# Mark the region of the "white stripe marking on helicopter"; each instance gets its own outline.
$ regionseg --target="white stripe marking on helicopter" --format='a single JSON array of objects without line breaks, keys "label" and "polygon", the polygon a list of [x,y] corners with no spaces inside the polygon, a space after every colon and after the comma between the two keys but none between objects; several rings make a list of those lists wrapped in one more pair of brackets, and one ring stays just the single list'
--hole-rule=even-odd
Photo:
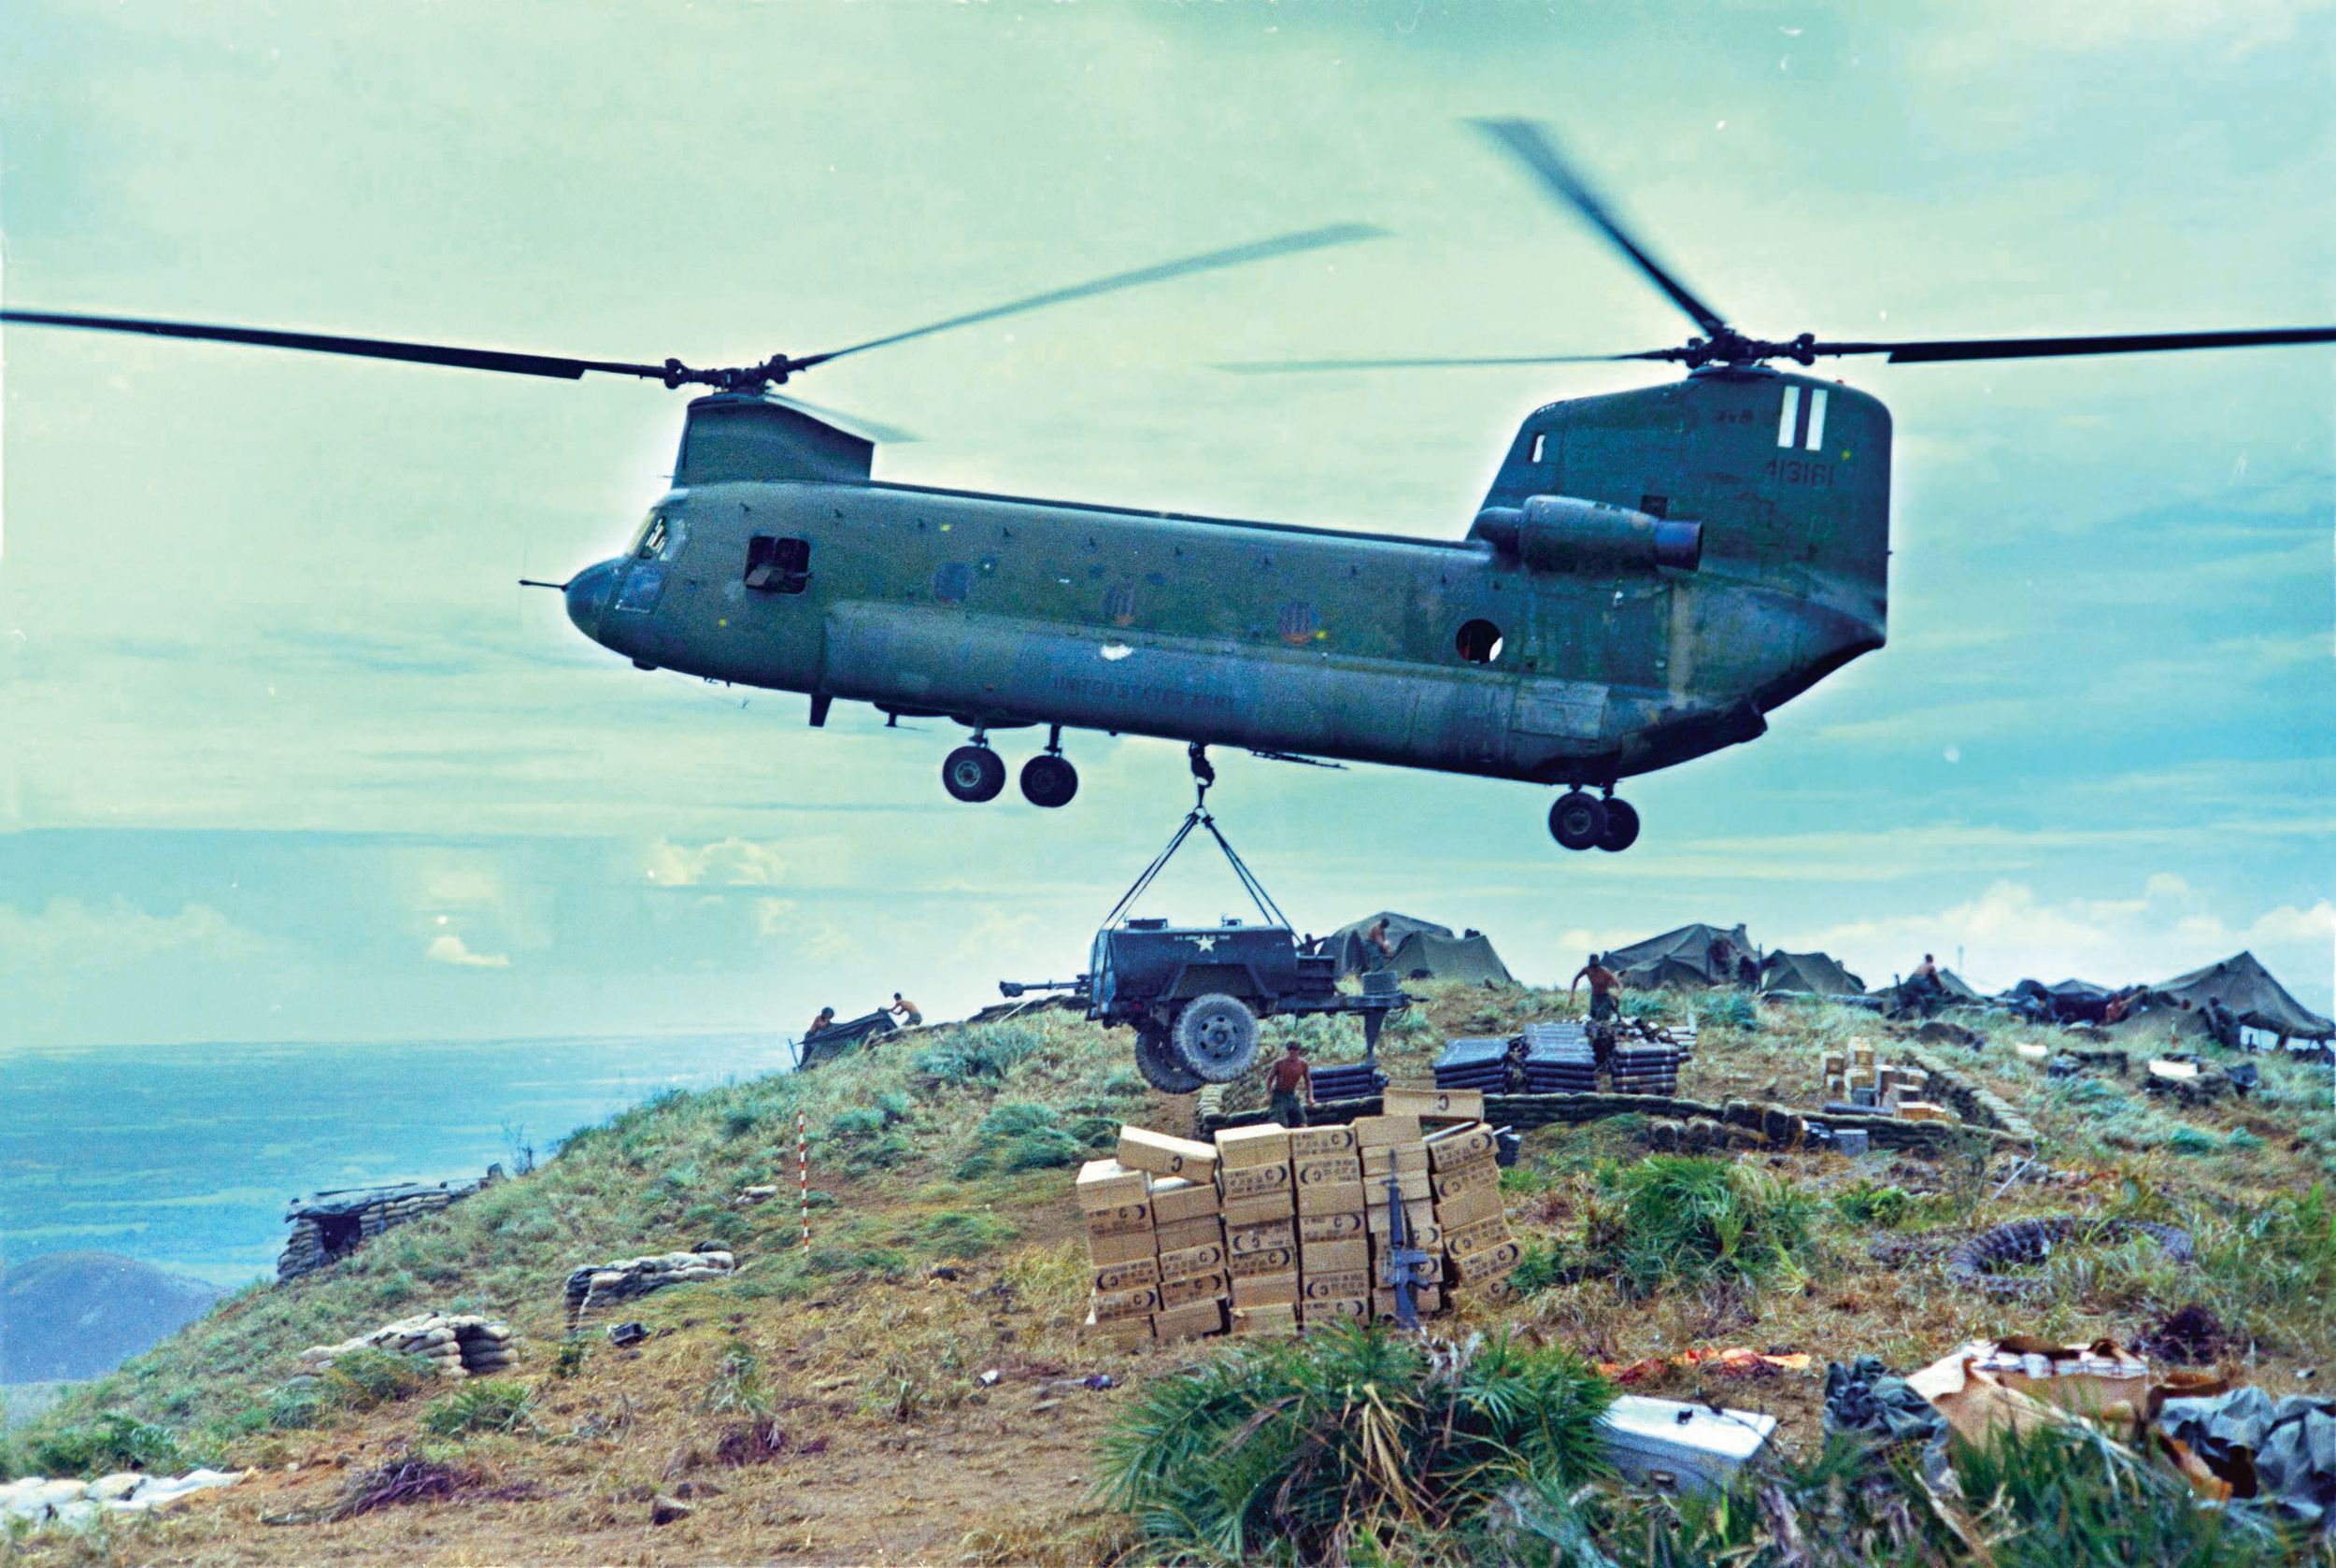
[{"label": "white stripe marking on helicopter", "polygon": [[1800,387],[1788,385],[1784,392],[1776,444],[1780,448],[1793,447],[1800,399]]},{"label": "white stripe marking on helicopter", "polygon": [[1821,449],[1829,392],[1827,389],[1814,389],[1811,395],[1807,435],[1805,449],[1812,451]]}]

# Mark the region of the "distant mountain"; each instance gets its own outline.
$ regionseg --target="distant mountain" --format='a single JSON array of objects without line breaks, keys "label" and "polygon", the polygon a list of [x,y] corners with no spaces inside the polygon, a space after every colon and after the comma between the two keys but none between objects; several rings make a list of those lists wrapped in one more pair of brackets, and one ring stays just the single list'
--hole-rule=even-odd
[{"label": "distant mountain", "polygon": [[137,1260],[101,1251],[72,1251],[40,1256],[0,1266],[0,1383],[81,1379],[100,1376],[151,1347],[207,1309],[221,1292],[200,1279],[171,1274]]}]

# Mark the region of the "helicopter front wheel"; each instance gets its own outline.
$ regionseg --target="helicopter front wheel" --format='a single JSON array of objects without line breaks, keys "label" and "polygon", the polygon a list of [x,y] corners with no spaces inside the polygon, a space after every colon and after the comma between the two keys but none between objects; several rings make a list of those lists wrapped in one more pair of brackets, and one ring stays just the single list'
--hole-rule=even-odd
[{"label": "helicopter front wheel", "polygon": [[1548,821],[1551,834],[1560,846],[1572,850],[1587,850],[1600,845],[1609,828],[1607,804],[1585,791],[1574,790],[1559,797],[1550,810]]},{"label": "helicopter front wheel", "polygon": [[953,749],[945,761],[943,771],[944,787],[952,797],[962,802],[978,803],[992,800],[1003,791],[1006,780],[1006,768],[1003,761],[987,745],[967,745]]}]

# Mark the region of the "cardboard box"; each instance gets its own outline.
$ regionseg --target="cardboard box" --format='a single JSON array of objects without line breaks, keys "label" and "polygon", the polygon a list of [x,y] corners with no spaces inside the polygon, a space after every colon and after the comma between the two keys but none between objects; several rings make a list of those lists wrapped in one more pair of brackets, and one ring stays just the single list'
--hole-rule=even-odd
[{"label": "cardboard box", "polygon": [[1091,1261],[1097,1269],[1132,1263],[1157,1256],[1154,1232],[1143,1230],[1100,1235],[1090,1234],[1088,1244]]},{"label": "cardboard box", "polygon": [[1370,1303],[1367,1297],[1307,1300],[1299,1308],[1300,1322],[1307,1327],[1338,1322],[1368,1322],[1370,1315]]},{"label": "cardboard box", "polygon": [[1148,1257],[1122,1262],[1098,1265],[1093,1274],[1092,1288],[1097,1293],[1110,1293],[1157,1285],[1161,1277],[1161,1267],[1157,1260]]},{"label": "cardboard box", "polygon": [[[1512,1238],[1505,1215],[1496,1214],[1488,1218],[1455,1225],[1446,1219],[1445,1234],[1445,1247],[1450,1255],[1459,1256],[1486,1251]],[[1162,1277],[1168,1277],[1163,1263]]]},{"label": "cardboard box", "polygon": [[1157,1279],[1162,1282],[1185,1279],[1221,1271],[1227,1266],[1228,1259],[1221,1242],[1211,1242],[1206,1244],[1162,1254],[1156,1264]]},{"label": "cardboard box", "polygon": [[1499,1169],[1493,1162],[1488,1160],[1451,1167],[1432,1173],[1431,1189],[1437,1199],[1480,1190],[1498,1190]]},{"label": "cardboard box", "polygon": [[1098,1321],[1147,1316],[1159,1309],[1159,1292],[1155,1286],[1109,1292],[1098,1291],[1092,1296],[1090,1304],[1091,1314]]},{"label": "cardboard box", "polygon": [[1299,1235],[1292,1219],[1280,1219],[1271,1222],[1239,1228],[1228,1228],[1226,1232],[1228,1253],[1234,1256],[1272,1248],[1289,1248],[1297,1245]]},{"label": "cardboard box", "polygon": [[1358,1145],[1353,1127],[1345,1123],[1292,1130],[1289,1136],[1290,1157],[1295,1163],[1326,1155],[1351,1154]]},{"label": "cardboard box", "polygon": [[1295,1214],[1294,1197],[1289,1191],[1283,1191],[1252,1198],[1230,1198],[1226,1200],[1223,1220],[1226,1229],[1247,1228],[1290,1219]]},{"label": "cardboard box", "polygon": [[1373,1287],[1368,1268],[1325,1274],[1303,1273],[1300,1276],[1301,1301],[1309,1302],[1346,1299],[1367,1299]]},{"label": "cardboard box", "polygon": [[1447,1239],[1456,1232],[1481,1222],[1500,1219],[1504,1212],[1501,1195],[1497,1187],[1486,1187],[1441,1198],[1436,1201],[1436,1220]]},{"label": "cardboard box", "polygon": [[1160,1288],[1160,1300],[1162,1311],[1198,1301],[1221,1301],[1229,1295],[1229,1276],[1220,1272],[1163,1282]]},{"label": "cardboard box", "polygon": [[1346,1212],[1361,1213],[1366,1207],[1365,1189],[1359,1179],[1348,1183],[1322,1184],[1301,1189],[1297,1195],[1297,1212],[1302,1216]]},{"label": "cardboard box", "polygon": [[1383,1115],[1413,1115],[1424,1121],[1481,1121],[1485,1114],[1483,1091],[1471,1090],[1440,1090],[1431,1085],[1388,1086],[1382,1097]]},{"label": "cardboard box", "polygon": [[1233,1277],[1231,1281],[1232,1302],[1236,1308],[1250,1308],[1260,1306],[1294,1306],[1299,1299],[1299,1277],[1295,1273],[1285,1272],[1277,1274]]},{"label": "cardboard box", "polygon": [[1184,1177],[1155,1179],[1152,1184],[1150,1201],[1156,1224],[1162,1226],[1215,1216],[1221,1212],[1221,1197],[1212,1174],[1198,1181]]},{"label": "cardboard box", "polygon": [[1421,1122],[1416,1114],[1384,1114],[1378,1116],[1358,1118],[1352,1124],[1356,1147],[1360,1150],[1418,1143],[1422,1138]]},{"label": "cardboard box", "polygon": [[1341,1212],[1336,1214],[1302,1216],[1297,1220],[1299,1241],[1305,1246],[1363,1237],[1366,1233],[1364,1217],[1360,1212]]},{"label": "cardboard box", "polygon": [[1109,1208],[1087,1211],[1085,1216],[1089,1235],[1123,1234],[1132,1232],[1148,1232],[1154,1227],[1149,1203],[1123,1205]]},{"label": "cardboard box", "polygon": [[1084,1331],[1088,1335],[1125,1347],[1150,1343],[1153,1338],[1152,1323],[1148,1315],[1100,1321],[1090,1310],[1084,1325]]},{"label": "cardboard box", "polygon": [[1516,1268],[1521,1255],[1519,1244],[1510,1239],[1490,1249],[1450,1259],[1450,1273],[1461,1282],[1474,1283],[1503,1276]]},{"label": "cardboard box", "polygon": [[1351,1152],[1320,1156],[1293,1162],[1293,1178],[1296,1186],[1301,1191],[1311,1186],[1359,1182],[1361,1174],[1358,1157]]},{"label": "cardboard box", "polygon": [[1360,1231],[1358,1215],[1358,1229],[1351,1239],[1302,1242],[1299,1253],[1302,1273],[1309,1274],[1368,1270],[1370,1264],[1370,1245]]},{"label": "cardboard box", "polygon": [[[1440,1287],[1431,1284],[1415,1285],[1412,1292],[1415,1310],[1420,1316],[1436,1315],[1444,1309]],[[1372,1297],[1375,1318],[1385,1320],[1394,1319],[1397,1312],[1397,1293],[1392,1288],[1376,1288]]]},{"label": "cardboard box", "polygon": [[1283,1247],[1235,1254],[1227,1261],[1226,1271],[1236,1279],[1276,1275],[1294,1272],[1298,1265],[1298,1253],[1294,1247]]},{"label": "cardboard box", "polygon": [[1075,1181],[1075,1193],[1080,1208],[1090,1214],[1133,1205],[1149,1205],[1149,1176],[1143,1171],[1127,1168],[1114,1160],[1101,1159],[1085,1162]]},{"label": "cardboard box", "polygon": [[1262,1165],[1287,1164],[1289,1158],[1289,1131],[1275,1122],[1220,1130],[1216,1135],[1220,1175],[1227,1170]]},{"label": "cardboard box", "polygon": [[1219,1168],[1218,1186],[1224,1201],[1289,1192],[1292,1186],[1291,1168],[1287,1162]]},{"label": "cardboard box", "polygon": [[1360,1158],[1364,1177],[1383,1176],[1390,1173],[1426,1175],[1430,1169],[1425,1145],[1415,1140],[1407,1143],[1370,1147],[1363,1149]]},{"label": "cardboard box", "polygon": [[1492,1130],[1480,1121],[1433,1131],[1425,1136],[1424,1143],[1429,1154],[1431,1169],[1437,1172],[1476,1162],[1492,1161],[1496,1153],[1496,1142]]},{"label": "cardboard box", "polygon": [[1209,1217],[1162,1225],[1156,1233],[1158,1251],[1163,1253],[1185,1250],[1201,1246],[1222,1246],[1224,1239],[1223,1228],[1218,1216]]},{"label": "cardboard box", "polygon": [[1218,1161],[1216,1146],[1132,1126],[1123,1126],[1118,1147],[1118,1164],[1158,1176],[1188,1176],[1196,1179],[1213,1179]]},{"label": "cardboard box", "polygon": [[[1426,1246],[1431,1244],[1416,1239],[1424,1234],[1440,1234],[1442,1227],[1432,1203],[1425,1199],[1406,1202],[1403,1205],[1407,1225],[1415,1239],[1415,1245]],[[1371,1205],[1365,1212],[1367,1233],[1375,1238],[1384,1236],[1391,1233],[1391,1217],[1389,1208],[1384,1204]]]},{"label": "cardboard box", "polygon": [[1897,1115],[1901,1119],[1950,1122],[1960,1120],[1954,1112],[1944,1106],[1916,1100],[1902,1100],[1897,1105]]},{"label": "cardboard box", "polygon": [[[1431,1173],[1423,1170],[1397,1172],[1394,1178],[1398,1194],[1407,1203],[1426,1201],[1433,1195],[1434,1189]],[[1388,1200],[1388,1173],[1382,1172],[1366,1175],[1361,1178],[1368,1206],[1385,1206]]]},{"label": "cardboard box", "polygon": [[1195,1302],[1159,1312],[1150,1319],[1155,1337],[1161,1340],[1183,1339],[1221,1333],[1224,1329],[1224,1308],[1218,1301],[1213,1299]]},{"label": "cardboard box", "polygon": [[1294,1335],[1298,1329],[1297,1310],[1294,1304],[1233,1308],[1231,1313],[1232,1333],[1238,1336],[1278,1335]]}]

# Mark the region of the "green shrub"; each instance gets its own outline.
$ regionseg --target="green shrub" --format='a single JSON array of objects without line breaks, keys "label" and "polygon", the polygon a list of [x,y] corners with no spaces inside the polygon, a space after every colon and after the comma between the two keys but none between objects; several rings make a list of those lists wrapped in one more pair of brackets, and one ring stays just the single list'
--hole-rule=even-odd
[{"label": "green shrub", "polygon": [[1418,1534],[1478,1518],[1511,1483],[1539,1477],[1560,1486],[1579,1484],[1601,1466],[1594,1426],[1612,1398],[1612,1389],[1565,1348],[1531,1348],[1512,1339],[1431,1347],[1378,1328],[1346,1327],[1291,1341],[1241,1345],[1201,1364],[1157,1379],[1132,1395],[1102,1442],[1104,1496],[1128,1514],[1158,1557],[1230,1565],[1292,1553],[1300,1561],[1399,1559]]},{"label": "green shrub", "polygon": [[420,1424],[425,1432],[439,1437],[455,1437],[477,1432],[513,1433],[531,1426],[534,1397],[527,1386],[509,1380],[491,1379],[470,1382],[452,1394],[434,1403],[423,1414]]},{"label": "green shrub", "polygon": [[107,1413],[86,1422],[54,1428],[36,1433],[23,1443],[23,1465],[32,1473],[53,1477],[72,1475],[93,1476],[126,1470],[177,1473],[191,1466],[193,1461],[182,1448],[177,1436],[167,1430],[118,1413]]},{"label": "green shrub", "polygon": [[1597,1174],[1602,1201],[1588,1216],[1582,1247],[1591,1267],[1611,1263],[1628,1290],[1649,1295],[1666,1285],[1731,1281],[1754,1286],[1802,1276],[1811,1252],[1812,1201],[1761,1170],[1707,1157],[1656,1154],[1630,1165],[1605,1163]]},{"label": "green shrub", "polygon": [[263,1413],[265,1426],[279,1431],[304,1429],[317,1426],[323,1413],[326,1403],[314,1388],[285,1387],[278,1389],[271,1394]]},{"label": "green shrub", "polygon": [[1530,1239],[1522,1245],[1518,1262],[1511,1276],[1511,1285],[1519,1294],[1530,1295],[1566,1282],[1572,1273],[1572,1262],[1566,1248],[1560,1244],[1540,1239]]},{"label": "green shrub", "polygon": [[2166,1145],[2175,1152],[2189,1155],[2203,1155],[2220,1152],[2224,1146],[2222,1140],[2213,1133],[2189,1126],[2176,1128],[2166,1141]]},{"label": "green shrub", "polygon": [[1699,1005],[1702,1025],[1720,1026],[1747,1031],[1759,1029],[1759,1019],[1752,997],[1748,993],[1736,990],[1723,990],[1712,993]]},{"label": "green shrub", "polygon": [[848,1106],[829,1119],[829,1130],[832,1135],[840,1140],[864,1139],[881,1133],[894,1120],[878,1105]]},{"label": "green shrub", "polygon": [[966,1259],[999,1250],[1013,1241],[1019,1233],[1013,1224],[993,1215],[946,1211],[928,1218],[919,1229],[919,1239],[928,1249],[944,1257]]},{"label": "green shrub", "polygon": [[1893,1185],[1879,1185],[1862,1178],[1852,1186],[1833,1195],[1830,1205],[1843,1219],[1856,1225],[1893,1229],[1904,1224],[1913,1209],[1914,1200],[1911,1194]]},{"label": "green shrub", "polygon": [[336,1358],[320,1378],[317,1389],[321,1401],[339,1408],[361,1411],[415,1393],[437,1381],[436,1364],[424,1357],[367,1347]]},{"label": "green shrub", "polygon": [[919,1073],[944,1083],[1003,1078],[1010,1068],[1040,1050],[1043,1041],[1040,1033],[1020,1023],[963,1027],[939,1043],[919,1051],[912,1059],[912,1067]]},{"label": "green shrub", "polygon": [[700,1408],[712,1415],[736,1414],[767,1418],[773,1408],[773,1401],[762,1379],[760,1359],[750,1346],[734,1338],[726,1347],[715,1374],[700,1399]]}]

